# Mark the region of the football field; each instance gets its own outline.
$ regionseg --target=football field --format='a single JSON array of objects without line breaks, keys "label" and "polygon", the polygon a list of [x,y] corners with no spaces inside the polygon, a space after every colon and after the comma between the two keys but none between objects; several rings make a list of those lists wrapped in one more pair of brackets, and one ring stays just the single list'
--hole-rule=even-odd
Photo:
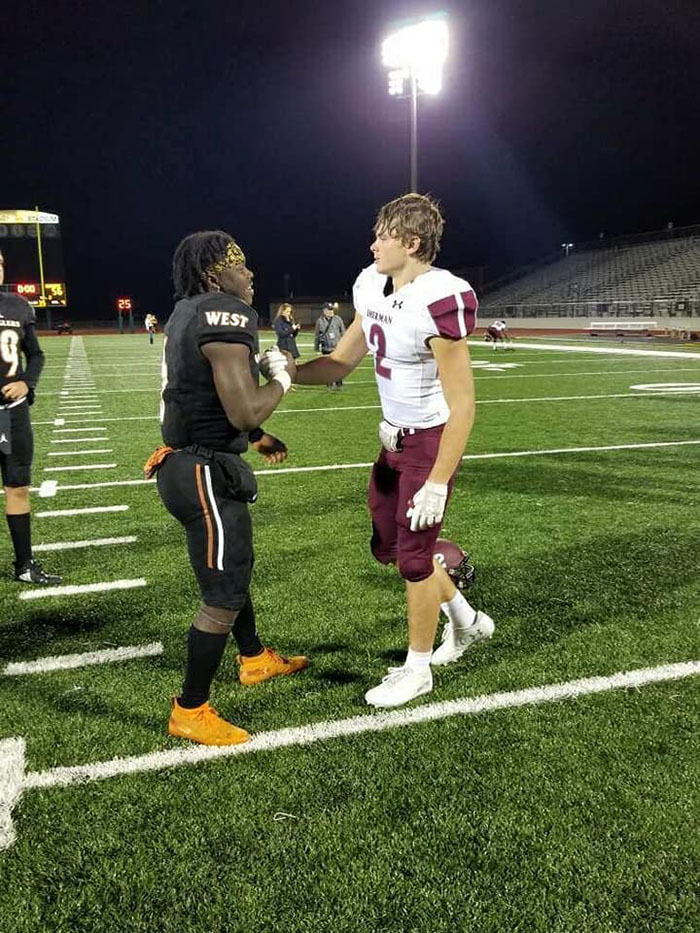
[{"label": "football field", "polygon": [[[452,933],[687,933],[700,929],[698,882],[700,603],[700,352],[688,347],[523,338],[510,353],[472,341],[478,416],[442,531],[471,554],[478,580],[466,597],[494,617],[496,634],[452,666],[436,669],[434,692],[389,715],[367,708],[362,695],[406,654],[405,597],[397,572],[371,560],[366,499],[369,466],[377,453],[378,396],[369,356],[338,391],[306,386],[288,394],[265,428],[285,441],[291,454],[282,466],[268,467],[252,450],[245,456],[258,472],[259,499],[252,507],[256,549],[253,594],[262,640],[283,653],[307,653],[309,670],[247,689],[238,683],[234,647],[228,648],[211,701],[225,717],[255,734],[250,746],[205,750],[166,735],[170,698],[180,690],[187,631],[198,599],[180,527],[166,512],[140,468],[159,441],[160,341],[128,335],[43,339],[47,360],[32,413],[35,433],[33,532],[37,559],[65,580],[54,592],[13,583],[9,535],[0,533],[0,929],[5,933],[284,931]],[[301,337],[302,360],[314,354],[308,337]]]}]

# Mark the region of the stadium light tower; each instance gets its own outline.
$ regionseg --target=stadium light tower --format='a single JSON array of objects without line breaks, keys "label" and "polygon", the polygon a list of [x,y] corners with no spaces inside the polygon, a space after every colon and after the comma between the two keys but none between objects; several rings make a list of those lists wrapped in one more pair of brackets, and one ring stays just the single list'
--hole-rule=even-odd
[{"label": "stadium light tower", "polygon": [[449,32],[447,15],[441,12],[423,17],[404,21],[396,25],[395,30],[385,38],[382,44],[382,63],[388,70],[388,89],[390,95],[402,97],[410,96],[410,190],[417,191],[417,136],[418,94],[437,95],[442,88],[442,72],[449,50]]}]

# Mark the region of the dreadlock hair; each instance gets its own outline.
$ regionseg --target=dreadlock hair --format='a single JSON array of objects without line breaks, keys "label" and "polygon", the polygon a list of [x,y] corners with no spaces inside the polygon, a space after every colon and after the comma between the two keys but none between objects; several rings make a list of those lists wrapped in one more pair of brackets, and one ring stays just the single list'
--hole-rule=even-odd
[{"label": "dreadlock hair", "polygon": [[444,226],[444,220],[438,202],[429,195],[423,195],[416,193],[409,193],[384,205],[378,212],[374,232],[385,231],[392,237],[398,239],[407,247],[413,237],[418,237],[420,241],[417,251],[413,254],[414,258],[431,264],[436,257],[440,247],[440,241]]},{"label": "dreadlock hair", "polygon": [[206,272],[212,265],[224,257],[229,244],[235,242],[231,235],[221,230],[201,231],[189,235],[183,239],[177,247],[173,256],[172,271],[176,299],[203,293],[208,290]]}]

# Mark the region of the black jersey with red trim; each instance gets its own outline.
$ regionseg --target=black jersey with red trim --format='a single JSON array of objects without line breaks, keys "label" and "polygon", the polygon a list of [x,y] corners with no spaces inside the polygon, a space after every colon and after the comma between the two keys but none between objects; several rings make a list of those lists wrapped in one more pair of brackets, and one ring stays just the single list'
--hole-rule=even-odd
[{"label": "black jersey with red trim", "polygon": [[230,423],[217,393],[211,364],[202,352],[202,347],[210,342],[240,343],[249,349],[251,372],[257,383],[258,321],[256,310],[241,300],[225,293],[207,293],[179,300],[164,329],[165,341],[163,353],[161,422],[163,441],[169,446],[180,448],[195,444],[215,450],[241,453],[247,449],[248,433],[240,431]]},{"label": "black jersey with red trim", "polygon": [[15,381],[24,381],[32,391],[35,387],[44,364],[44,355],[40,348],[36,335],[36,316],[34,308],[26,301],[19,296],[0,293],[0,387]]}]

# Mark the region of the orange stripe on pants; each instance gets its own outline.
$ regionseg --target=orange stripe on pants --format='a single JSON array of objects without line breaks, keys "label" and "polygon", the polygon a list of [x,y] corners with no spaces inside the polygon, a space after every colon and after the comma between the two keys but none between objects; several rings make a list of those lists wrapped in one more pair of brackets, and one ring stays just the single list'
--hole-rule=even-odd
[{"label": "orange stripe on pants", "polygon": [[214,542],[214,536],[211,518],[207,503],[205,498],[201,475],[202,471],[201,464],[196,464],[195,467],[197,491],[202,508],[207,532],[207,567],[212,570],[214,566],[213,558]]}]

